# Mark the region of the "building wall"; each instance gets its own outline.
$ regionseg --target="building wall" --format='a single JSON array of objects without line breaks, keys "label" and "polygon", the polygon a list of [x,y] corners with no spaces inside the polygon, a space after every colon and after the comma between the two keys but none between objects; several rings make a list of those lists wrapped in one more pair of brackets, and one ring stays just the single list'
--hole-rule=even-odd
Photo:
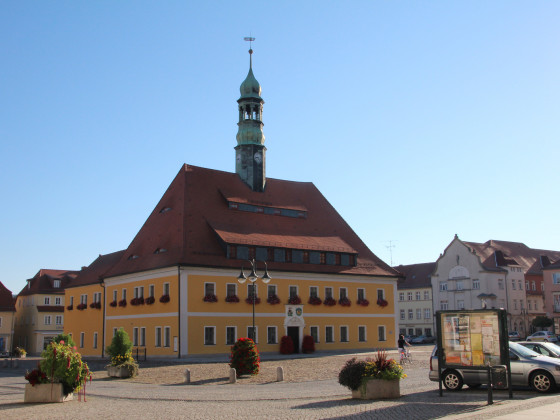
[{"label": "building wall", "polygon": [[11,346],[13,330],[14,312],[9,311],[0,312],[0,351],[12,351],[12,346]]},{"label": "building wall", "polygon": [[543,271],[543,278],[545,293],[545,297],[544,301],[546,316],[550,317],[554,320],[553,330],[556,334],[560,333],[560,269],[549,269]]},{"label": "building wall", "polygon": [[[65,307],[64,316],[65,314],[64,332],[71,335],[80,353],[85,356],[92,357],[98,357],[102,356],[104,347],[103,338],[103,312],[105,304],[103,300],[103,287],[98,284],[93,284],[84,286],[65,289],[65,301],[69,304]],[[101,308],[91,307],[96,293],[101,293]],[[87,303],[85,309],[77,309],[82,300],[82,296],[86,296]]]},{"label": "building wall", "polygon": [[[422,288],[398,289],[398,305],[399,327],[399,332],[405,335],[420,335],[424,334],[430,336],[434,335],[434,325],[432,295],[432,291],[431,287],[424,287]],[[409,317],[412,313],[412,318]]]}]

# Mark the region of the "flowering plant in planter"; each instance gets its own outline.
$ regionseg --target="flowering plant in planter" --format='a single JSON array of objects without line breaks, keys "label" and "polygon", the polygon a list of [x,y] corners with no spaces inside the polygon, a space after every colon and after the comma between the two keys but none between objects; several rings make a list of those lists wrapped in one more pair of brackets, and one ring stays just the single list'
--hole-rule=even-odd
[{"label": "flowering plant in planter", "polygon": [[230,296],[226,296],[225,301],[231,303],[236,303],[240,301],[240,299],[235,295],[228,295]]},{"label": "flowering plant in planter", "polygon": [[136,376],[138,373],[138,365],[134,360],[132,356],[132,343],[128,335],[124,329],[120,328],[115,334],[110,344],[106,349],[107,354],[111,356],[111,361],[107,368],[114,366],[119,367],[123,367],[127,369],[132,377]]},{"label": "flowering plant in planter", "polygon": [[131,305],[137,306],[138,305],[144,304],[144,298],[142,297],[139,297],[131,299]]},{"label": "flowering plant in planter", "polygon": [[155,297],[151,296],[149,297],[147,297],[144,302],[146,303],[144,304],[150,305],[154,303],[155,303]]},{"label": "flowering plant in planter", "polygon": [[73,305],[69,305],[65,308],[70,311],[73,310]]},{"label": "flowering plant in planter", "polygon": [[40,368],[40,364],[38,364],[37,368],[33,369],[31,372],[27,371],[25,375],[25,379],[33,386],[37,384],[45,384],[49,383],[48,377],[47,377],[46,373],[42,372]]},{"label": "flowering plant in planter", "polygon": [[255,304],[260,304],[261,301],[259,297],[255,296],[248,296],[245,300],[246,303],[251,304],[253,303],[253,299]]},{"label": "flowering plant in planter", "polygon": [[395,380],[406,378],[403,368],[393,359],[388,359],[386,351],[378,351],[377,355],[374,359],[370,358],[363,360],[357,360],[355,357],[347,361],[339,374],[338,380],[340,384],[354,391],[361,387],[364,380],[370,379]]},{"label": "flowering plant in planter", "polygon": [[289,304],[301,304],[301,298],[299,296],[295,295],[295,296],[290,297],[288,301]]},{"label": "flowering plant in planter", "polygon": [[17,358],[18,357],[25,357],[27,353],[25,349],[23,347],[17,346],[14,351]]},{"label": "flowering plant in planter", "polygon": [[127,306],[127,302],[126,299],[123,299],[119,301],[118,304],[119,307],[125,307]]},{"label": "flowering plant in planter", "polygon": [[97,309],[101,309],[101,302],[93,302],[90,304],[90,308]]},{"label": "flowering plant in planter", "polygon": [[388,302],[382,298],[378,298],[377,303],[379,306],[384,307],[388,305]]},{"label": "flowering plant in planter", "polygon": [[214,294],[208,294],[204,296],[203,301],[206,302],[216,302],[218,301],[216,295]]},{"label": "flowering plant in planter", "polygon": [[314,296],[311,296],[308,301],[309,304],[314,305],[320,305],[322,304],[322,300],[318,297]]},{"label": "flowering plant in planter", "polygon": [[230,361],[229,366],[236,369],[236,376],[238,377],[244,374],[249,374],[254,375],[259,373],[260,363],[260,356],[257,348],[253,340],[249,338],[239,338],[231,348]]},{"label": "flowering plant in planter", "polygon": [[87,308],[87,304],[83,303],[79,303],[81,304],[77,305],[77,309],[80,310],[88,309]]},{"label": "flowering plant in planter", "polygon": [[52,341],[41,354],[42,359],[36,372],[34,371],[28,373],[25,378],[34,386],[33,380],[36,383],[43,383],[45,376],[47,379],[47,383],[61,383],[63,386],[63,391],[65,395],[69,394],[76,391],[80,392],[83,388],[85,396],[85,384],[87,379],[93,379],[87,363],[83,362],[80,353],[76,352],[76,347],[71,347],[62,340],[59,342]]},{"label": "flowering plant in planter", "polygon": [[273,294],[267,298],[267,303],[274,305],[275,304],[279,304],[280,302],[280,300],[276,294]]},{"label": "flowering plant in planter", "polygon": [[364,307],[369,305],[369,301],[366,299],[359,299],[358,301],[357,299],[357,304],[361,306],[365,306]]},{"label": "flowering plant in planter", "polygon": [[160,302],[162,303],[166,303],[170,301],[170,296],[168,295],[162,295],[160,298]]},{"label": "flowering plant in planter", "polygon": [[339,299],[338,303],[342,306],[348,307],[352,305],[351,304],[350,300],[347,297],[343,297]]},{"label": "flowering plant in planter", "polygon": [[112,301],[111,303],[110,301],[110,306],[112,307],[116,307],[117,305],[117,301]]}]

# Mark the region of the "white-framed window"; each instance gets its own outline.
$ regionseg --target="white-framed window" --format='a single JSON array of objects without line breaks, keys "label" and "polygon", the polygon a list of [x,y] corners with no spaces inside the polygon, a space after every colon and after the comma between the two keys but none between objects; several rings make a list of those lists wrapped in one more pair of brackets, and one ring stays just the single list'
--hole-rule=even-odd
[{"label": "white-framed window", "polygon": [[414,314],[413,309],[409,309],[408,312],[408,319],[410,320],[414,319]]},{"label": "white-framed window", "polygon": [[403,309],[401,309],[400,312],[400,318],[401,320],[405,320],[406,316],[405,310]]},{"label": "white-framed window", "polygon": [[316,286],[310,286],[309,290],[309,294],[310,298],[318,298],[318,287]]},{"label": "white-framed window", "polygon": [[247,297],[252,299],[253,295],[256,299],[258,296],[258,288],[257,284],[253,283],[247,285]]},{"label": "white-framed window", "polygon": [[378,341],[386,341],[386,339],[385,326],[378,326]]},{"label": "white-framed window", "polygon": [[514,309],[518,309],[517,308],[518,304],[517,306],[517,301],[515,298],[513,301],[514,305]]},{"label": "white-framed window", "polygon": [[357,300],[360,301],[365,300],[365,289],[363,288],[358,288],[357,291]]},{"label": "white-framed window", "polygon": [[464,281],[460,280],[456,282],[456,289],[459,290],[463,290],[463,282]]},{"label": "white-framed window", "polygon": [[63,324],[63,316],[61,315],[56,315],[55,318],[55,325],[60,326]]},{"label": "white-framed window", "polygon": [[443,281],[439,283],[439,290],[442,291],[446,291],[448,290],[448,286],[446,281]]},{"label": "white-framed window", "polygon": [[237,294],[237,285],[233,283],[227,283],[226,286],[226,297],[230,297],[238,295]]},{"label": "white-framed window", "polygon": [[146,328],[144,327],[140,327],[140,340],[139,345],[143,347],[145,347],[146,343]]},{"label": "white-framed window", "polygon": [[529,281],[526,281],[525,286],[526,284],[526,290],[528,291],[530,290],[530,286]]},{"label": "white-framed window", "polygon": [[446,300],[442,300],[440,303],[440,309],[443,310],[448,310],[448,301]]},{"label": "white-framed window", "polygon": [[416,300],[421,300],[421,293],[420,291],[416,291],[415,296]]},{"label": "white-framed window", "polygon": [[464,300],[457,300],[457,307],[460,311],[461,310],[465,309],[464,302]]},{"label": "white-framed window", "polygon": [[61,297],[55,297],[55,305],[61,305]]},{"label": "white-framed window", "polygon": [[44,305],[50,305],[50,297],[44,297]]},{"label": "white-framed window", "polygon": [[532,290],[535,291],[536,291],[536,282],[534,281],[532,281]]},{"label": "white-framed window", "polygon": [[267,344],[277,344],[277,327],[275,326],[268,326],[267,329]]},{"label": "white-framed window", "polygon": [[333,291],[332,287],[325,287],[325,299],[332,299],[333,297]]},{"label": "white-framed window", "polygon": [[162,327],[158,326],[159,327],[155,327],[155,347],[161,347],[162,345]]},{"label": "white-framed window", "polygon": [[333,343],[334,341],[334,327],[332,326],[326,326],[325,329],[325,342],[328,343]]},{"label": "white-framed window", "polygon": [[412,301],[413,299],[413,294],[412,292],[408,292],[407,295],[407,299],[408,301]]},{"label": "white-framed window", "polygon": [[[531,310],[532,308],[532,301],[530,300],[528,300],[528,309]],[[521,302],[522,307],[520,308],[523,309],[523,302]]]},{"label": "white-framed window", "polygon": [[73,307],[74,301],[74,296],[70,296],[70,306]]},{"label": "white-framed window", "polygon": [[417,310],[416,308],[416,319],[422,319],[422,311],[419,307]]},{"label": "white-framed window", "polygon": [[226,329],[226,345],[234,345],[237,339],[237,327],[235,326],[227,326]]},{"label": "white-framed window", "polygon": [[349,341],[348,332],[348,326],[340,326],[340,341],[343,342],[347,342]]},{"label": "white-framed window", "polygon": [[255,343],[256,344],[258,344],[258,328],[259,327],[255,326],[253,331],[253,326],[248,326],[247,329],[247,337],[252,339]]},{"label": "white-framed window", "polygon": [[49,315],[45,315],[44,318],[44,324],[46,325],[50,325],[51,323],[51,316]]},{"label": "white-framed window", "polygon": [[60,288],[60,284],[61,284],[60,280],[54,280],[53,285],[54,288]]},{"label": "white-framed window", "polygon": [[118,292],[115,288],[115,290],[113,290],[113,301],[116,302],[117,302],[118,296]]},{"label": "white-framed window", "polygon": [[289,298],[292,298],[298,296],[298,286],[289,286]]},{"label": "white-framed window", "polygon": [[519,290],[523,290],[522,287],[522,281],[520,280],[518,280],[518,284]]},{"label": "white-framed window", "polygon": [[277,286],[275,285],[269,285],[271,284],[267,285],[267,297],[272,297],[277,295]]},{"label": "white-framed window", "polygon": [[215,283],[211,282],[205,282],[204,285],[204,295],[206,296],[211,295],[215,295]]},{"label": "white-framed window", "polygon": [[171,283],[167,282],[163,284],[163,295],[170,295],[170,284]]},{"label": "white-framed window", "polygon": [[404,301],[404,292],[400,292],[399,295],[399,301]]},{"label": "white-framed window", "polygon": [[97,349],[98,345],[98,334],[99,333],[95,332],[93,334],[93,348],[96,349]]},{"label": "white-framed window", "polygon": [[430,300],[430,292],[426,290],[425,292],[424,290],[424,300]]},{"label": "white-framed window", "polygon": [[128,299],[127,298],[127,289],[125,288],[123,288],[122,291],[121,299],[124,300]]},{"label": "white-framed window", "polygon": [[149,297],[155,297],[155,286],[154,284],[150,284],[149,287]]},{"label": "white-framed window", "polygon": [[498,287],[500,290],[504,290],[504,284],[502,280],[500,278],[498,281]]},{"label": "white-framed window", "polygon": [[347,298],[347,288],[345,287],[340,287],[339,290],[339,299],[343,299]]},{"label": "white-framed window", "polygon": [[560,284],[560,272],[555,272],[557,273],[553,273],[553,284]]},{"label": "white-framed window", "polygon": [[431,309],[429,308],[425,308],[424,313],[424,318],[426,319],[430,319],[431,317]]},{"label": "white-framed window", "polygon": [[133,346],[138,346],[139,338],[139,329],[138,327],[134,327],[133,330],[133,338],[132,342]]},{"label": "white-framed window", "polygon": [[87,305],[87,294],[82,294],[80,297],[80,303],[84,305]]},{"label": "white-framed window", "polygon": [[137,286],[139,287],[134,287],[134,298],[143,298],[144,296],[144,286]]},{"label": "white-framed window", "polygon": [[84,348],[85,340],[85,332],[80,332],[80,348]]},{"label": "white-framed window", "polygon": [[515,290],[516,290],[516,284],[514,279],[511,280],[512,285],[512,289]]},{"label": "white-framed window", "polygon": [[171,339],[171,329],[169,326],[165,326],[167,327],[164,327],[164,342],[163,340],[164,347],[170,347]]},{"label": "white-framed window", "polygon": [[216,343],[215,335],[216,331],[216,327],[214,326],[205,326],[204,329],[204,345],[215,345]]},{"label": "white-framed window", "polygon": [[473,289],[477,290],[480,289],[480,283],[479,279],[473,279]]},{"label": "white-framed window", "polygon": [[361,342],[367,342],[367,330],[366,326],[360,325],[362,326],[358,326],[358,341]]},{"label": "white-framed window", "polygon": [[380,300],[385,300],[385,293],[384,289],[377,289],[377,299]]},{"label": "white-framed window", "polygon": [[310,334],[313,339],[314,343],[319,343],[319,327],[317,326],[310,326]]},{"label": "white-framed window", "polygon": [[114,327],[113,330],[113,335],[111,336],[115,337],[117,330],[118,330],[117,327]]}]

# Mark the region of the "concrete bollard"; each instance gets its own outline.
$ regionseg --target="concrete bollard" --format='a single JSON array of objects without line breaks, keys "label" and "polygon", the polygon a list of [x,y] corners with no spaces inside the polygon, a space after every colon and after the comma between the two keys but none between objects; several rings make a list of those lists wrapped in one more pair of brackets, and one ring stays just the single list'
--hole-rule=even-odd
[{"label": "concrete bollard", "polygon": [[236,383],[237,376],[236,375],[236,370],[235,368],[231,368],[230,370],[229,377],[229,383]]},{"label": "concrete bollard", "polygon": [[277,381],[280,382],[284,381],[284,371],[282,367],[277,367]]},{"label": "concrete bollard", "polygon": [[186,384],[190,384],[191,380],[191,374],[190,369],[186,369],[184,373],[184,383]]}]

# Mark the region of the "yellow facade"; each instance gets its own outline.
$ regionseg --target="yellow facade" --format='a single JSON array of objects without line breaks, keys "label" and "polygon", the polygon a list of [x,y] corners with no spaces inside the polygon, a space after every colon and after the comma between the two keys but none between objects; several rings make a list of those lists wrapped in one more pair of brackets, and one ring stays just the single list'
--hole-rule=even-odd
[{"label": "yellow facade", "polygon": [[[68,288],[65,291],[65,301],[69,303],[65,308],[65,315],[64,332],[71,335],[78,348],[78,351],[85,356],[95,356],[100,357],[103,353],[103,289],[101,285],[97,284],[93,284],[78,287]],[[91,305],[98,301],[101,305]]]},{"label": "yellow facade", "polygon": [[12,345],[13,327],[14,317],[15,313],[11,311],[0,311],[0,352],[8,352],[12,350]]}]

